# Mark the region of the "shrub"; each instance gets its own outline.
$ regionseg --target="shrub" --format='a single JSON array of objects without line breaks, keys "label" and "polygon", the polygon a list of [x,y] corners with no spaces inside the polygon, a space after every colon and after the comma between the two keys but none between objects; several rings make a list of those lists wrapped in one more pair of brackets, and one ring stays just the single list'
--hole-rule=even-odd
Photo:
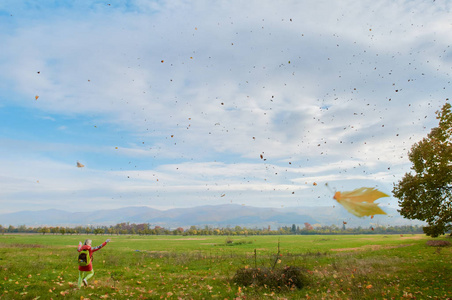
[{"label": "shrub", "polygon": [[261,268],[239,268],[233,278],[233,282],[241,286],[256,286],[279,290],[300,289],[307,285],[308,279],[305,270],[299,267],[291,266],[286,266],[286,267],[277,269]]},{"label": "shrub", "polygon": [[250,240],[240,240],[234,241],[232,238],[228,237],[225,241],[225,243],[223,244],[215,244],[215,246],[224,246],[222,245],[229,246],[234,246],[247,244],[251,244],[254,242]]}]

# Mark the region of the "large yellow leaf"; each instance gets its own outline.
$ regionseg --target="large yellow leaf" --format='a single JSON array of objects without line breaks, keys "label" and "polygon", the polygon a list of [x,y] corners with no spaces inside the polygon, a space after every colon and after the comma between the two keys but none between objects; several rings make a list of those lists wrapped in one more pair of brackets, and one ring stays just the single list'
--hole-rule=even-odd
[{"label": "large yellow leaf", "polygon": [[374,188],[362,187],[349,192],[336,192],[333,198],[344,207],[348,211],[358,217],[371,216],[378,214],[386,214],[374,201],[380,198],[390,196]]}]

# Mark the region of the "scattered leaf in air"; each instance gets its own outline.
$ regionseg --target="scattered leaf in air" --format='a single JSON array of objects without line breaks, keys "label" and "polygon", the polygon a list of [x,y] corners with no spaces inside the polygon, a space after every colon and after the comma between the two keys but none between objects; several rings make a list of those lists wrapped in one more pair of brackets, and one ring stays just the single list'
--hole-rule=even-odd
[{"label": "scattered leaf in air", "polygon": [[333,198],[344,207],[348,211],[358,217],[371,216],[378,214],[386,214],[374,201],[380,198],[390,196],[374,188],[361,187],[350,192],[336,192]]},{"label": "scattered leaf in air", "polygon": [[38,100],[39,96],[37,94],[35,97],[35,100]]},{"label": "scattered leaf in air", "polygon": [[374,215],[371,215],[371,219],[375,218],[374,217]]},{"label": "scattered leaf in air", "polygon": [[77,166],[78,168],[82,168],[85,166],[83,164],[77,161]]},{"label": "scattered leaf in air", "polygon": [[317,183],[315,182],[313,182],[313,186],[317,186]]},{"label": "scattered leaf in air", "polygon": [[222,194],[221,197],[225,197],[225,194]]},{"label": "scattered leaf in air", "polygon": [[263,159],[263,155],[261,154],[260,153],[260,158]]},{"label": "scattered leaf in air", "polygon": [[348,223],[344,221],[343,220],[343,224],[346,225]]}]

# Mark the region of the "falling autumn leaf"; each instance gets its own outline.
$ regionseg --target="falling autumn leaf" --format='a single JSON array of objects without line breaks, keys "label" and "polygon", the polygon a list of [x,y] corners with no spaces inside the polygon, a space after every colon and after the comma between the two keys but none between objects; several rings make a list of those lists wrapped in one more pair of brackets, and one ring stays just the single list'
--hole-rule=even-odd
[{"label": "falling autumn leaf", "polygon": [[313,186],[317,186],[317,183],[315,182],[313,182]]},{"label": "falling autumn leaf", "polygon": [[336,192],[333,198],[344,207],[348,211],[358,217],[370,216],[378,214],[386,214],[374,201],[380,198],[390,196],[374,188],[361,187],[350,192]]},{"label": "falling autumn leaf", "polygon": [[37,94],[35,97],[35,100],[38,100],[39,96]]},{"label": "falling autumn leaf", "polygon": [[85,166],[83,164],[77,161],[77,166],[78,168],[82,168]]}]

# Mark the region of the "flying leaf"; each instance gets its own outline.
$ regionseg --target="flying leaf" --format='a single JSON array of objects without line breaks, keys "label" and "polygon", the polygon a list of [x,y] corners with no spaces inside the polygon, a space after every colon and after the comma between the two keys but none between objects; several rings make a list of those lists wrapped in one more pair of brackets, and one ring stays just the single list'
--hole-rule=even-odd
[{"label": "flying leaf", "polygon": [[37,94],[35,97],[35,100],[38,100],[39,96]]},{"label": "flying leaf", "polygon": [[380,198],[390,196],[374,188],[361,187],[350,192],[336,192],[333,198],[344,207],[348,211],[358,217],[370,216],[378,214],[386,214],[374,201]]},{"label": "flying leaf", "polygon": [[77,161],[77,166],[78,168],[82,168],[85,166],[83,164]]}]

